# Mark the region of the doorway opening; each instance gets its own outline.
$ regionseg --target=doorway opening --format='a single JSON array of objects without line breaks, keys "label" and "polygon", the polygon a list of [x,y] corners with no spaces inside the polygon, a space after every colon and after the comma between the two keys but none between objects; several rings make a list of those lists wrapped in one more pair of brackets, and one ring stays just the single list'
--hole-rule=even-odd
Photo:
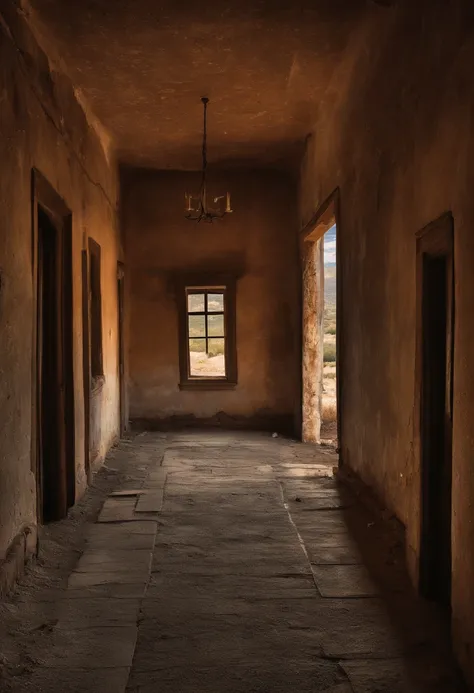
[{"label": "doorway opening", "polygon": [[34,351],[34,413],[34,443],[33,455],[37,484],[37,505],[39,522],[46,523],[64,518],[75,501],[75,445],[74,422],[73,354],[72,297],[72,235],[71,218],[63,203],[42,176],[35,171],[34,182],[34,217],[36,325]]},{"label": "doorway opening", "polygon": [[337,211],[338,191],[335,191],[322,205],[315,216],[303,231],[303,303],[302,434],[303,441],[317,443],[323,442],[338,447],[340,438],[340,398],[338,394],[340,387],[339,345],[340,341],[339,318],[340,293],[338,289],[337,261],[338,251],[336,244],[337,228]]},{"label": "doorway opening", "polygon": [[323,325],[323,376],[321,414],[321,440],[337,446],[337,351],[336,347],[337,331],[337,264],[336,260],[337,226],[335,222],[332,227],[325,233],[321,240],[323,248]]},{"label": "doorway opening", "polygon": [[420,590],[424,596],[449,608],[451,600],[451,574],[452,568],[451,545],[452,493],[452,402],[454,293],[453,288],[453,220],[451,215],[447,215],[422,231],[417,241],[418,271],[418,324],[417,335],[418,353],[417,400],[419,404],[421,491]]},{"label": "doorway opening", "polygon": [[84,248],[81,253],[81,272],[82,294],[82,335],[83,343],[82,347],[83,363],[83,395],[84,417],[84,466],[88,484],[92,483],[92,472],[90,462],[90,394],[91,390],[90,381],[90,354],[89,321],[89,285],[88,252]]},{"label": "doorway opening", "polygon": [[87,346],[88,352],[89,374],[89,450],[88,454],[89,468],[93,468],[100,458],[102,439],[102,399],[105,380],[103,364],[103,336],[101,283],[102,267],[102,255],[101,246],[93,239],[88,237],[87,298],[88,334],[89,340]]}]

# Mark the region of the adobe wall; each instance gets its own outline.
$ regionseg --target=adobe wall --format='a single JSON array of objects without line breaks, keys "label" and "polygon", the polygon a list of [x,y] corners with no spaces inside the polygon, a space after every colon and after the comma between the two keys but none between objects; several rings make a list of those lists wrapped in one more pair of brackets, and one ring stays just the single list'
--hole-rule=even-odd
[{"label": "adobe wall", "polygon": [[450,209],[455,221],[455,302],[453,512],[453,582],[452,587],[453,629],[456,652],[470,678],[474,682],[474,467],[473,463],[474,373],[471,348],[474,341],[474,156],[473,11],[467,2],[410,3],[409,9],[375,7],[369,20],[352,39],[345,60],[335,72],[333,88],[319,115],[301,170],[300,219],[302,227],[334,188],[340,187],[341,214],[338,238],[341,260],[343,343],[342,379],[343,461],[371,485],[407,527],[408,561],[415,583],[417,578],[420,538],[420,470],[414,442],[416,250],[415,232]]},{"label": "adobe wall", "polygon": [[[300,335],[299,324],[297,219],[295,186],[290,178],[277,172],[265,171],[214,172],[212,190],[232,193],[233,214],[213,224],[190,222],[184,218],[184,193],[199,187],[200,173],[161,172],[128,170],[122,176],[122,222],[125,239],[130,292],[128,311],[130,316],[129,343],[129,390],[131,419],[145,421],[147,425],[170,425],[174,422],[231,426],[239,425],[292,431],[299,394]],[[234,391],[180,391],[178,324],[178,313],[173,280],[183,272],[237,273],[237,338],[238,384]]]},{"label": "adobe wall", "polygon": [[116,228],[116,177],[114,164],[108,162],[100,141],[90,126],[67,78],[55,71],[29,29],[9,2],[3,2],[0,17],[0,387],[0,560],[4,557],[13,539],[26,527],[36,524],[36,489],[31,460],[32,390],[32,339],[35,316],[33,312],[32,239],[32,168],[38,169],[62,198],[73,215],[73,298],[74,380],[76,447],[75,453],[76,497],[80,496],[86,485],[84,466],[84,409],[82,359],[82,315],[81,250],[87,247],[87,235],[92,236],[103,247],[102,286],[105,384],[101,396],[101,452],[105,453],[118,432],[117,330],[116,263],[119,250]]}]

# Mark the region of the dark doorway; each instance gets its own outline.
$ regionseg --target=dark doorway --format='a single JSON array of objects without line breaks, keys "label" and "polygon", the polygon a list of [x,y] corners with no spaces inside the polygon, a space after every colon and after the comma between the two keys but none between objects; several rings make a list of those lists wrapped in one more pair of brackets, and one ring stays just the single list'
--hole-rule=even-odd
[{"label": "dark doorway", "polygon": [[33,330],[32,389],[32,470],[36,476],[38,521],[43,523],[61,519],[75,502],[75,409],[73,363],[73,295],[72,272],[72,219],[70,211],[57,193],[40,172],[32,169],[32,249],[34,302],[36,319]]},{"label": "dark doorway", "polygon": [[124,289],[124,266],[119,261],[117,269],[118,312],[118,352],[119,374],[120,402],[120,435],[123,436],[127,429],[126,395],[125,384],[125,350],[124,327],[124,302],[125,298]]},{"label": "dark doorway", "polygon": [[89,373],[89,454],[89,469],[93,468],[100,456],[102,436],[102,392],[105,381],[103,366],[102,300],[101,289],[101,275],[102,271],[101,248],[99,244],[91,238],[88,238],[88,301]]},{"label": "dark doorway", "polygon": [[426,229],[418,241],[419,301],[419,352],[421,364],[420,373],[420,432],[422,493],[420,587],[424,596],[449,608],[451,599],[451,569],[452,461],[452,362],[453,340],[453,225],[452,216],[448,215]]},{"label": "dark doorway", "polygon": [[89,325],[89,283],[88,260],[87,250],[82,250],[81,257],[82,304],[83,365],[83,384],[84,406],[84,459],[85,471],[89,485],[92,480],[90,461],[90,358]]},{"label": "dark doorway", "polygon": [[72,296],[71,273],[71,244],[59,221],[55,223],[45,209],[38,205],[37,210],[37,382],[38,425],[37,465],[39,506],[39,515],[42,522],[58,520],[66,515],[68,507],[74,503],[75,488],[74,459],[74,435],[73,428],[74,402],[72,380]]}]

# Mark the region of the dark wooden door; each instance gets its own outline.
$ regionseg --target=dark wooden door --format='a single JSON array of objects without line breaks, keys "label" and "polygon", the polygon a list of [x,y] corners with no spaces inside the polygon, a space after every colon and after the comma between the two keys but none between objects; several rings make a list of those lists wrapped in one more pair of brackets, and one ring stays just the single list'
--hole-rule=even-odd
[{"label": "dark wooden door", "polygon": [[62,236],[46,212],[39,206],[38,211],[38,269],[37,304],[38,308],[37,337],[38,460],[39,514],[42,522],[54,521],[66,516],[68,504],[65,415],[65,398],[63,332],[63,294],[61,290],[62,278]]},{"label": "dark wooden door", "polygon": [[419,375],[421,477],[422,487],[421,510],[421,541],[420,584],[422,593],[428,598],[449,607],[451,599],[451,574],[452,568],[451,545],[452,497],[452,412],[453,330],[454,313],[453,292],[453,224],[451,216],[447,215],[426,230],[418,242],[418,253],[419,313],[418,336],[420,363]]},{"label": "dark wooden door", "polygon": [[90,361],[89,312],[89,283],[88,260],[87,250],[82,250],[81,257],[82,304],[82,323],[83,345],[83,387],[84,421],[84,462],[86,475],[89,483],[92,481],[90,462]]}]

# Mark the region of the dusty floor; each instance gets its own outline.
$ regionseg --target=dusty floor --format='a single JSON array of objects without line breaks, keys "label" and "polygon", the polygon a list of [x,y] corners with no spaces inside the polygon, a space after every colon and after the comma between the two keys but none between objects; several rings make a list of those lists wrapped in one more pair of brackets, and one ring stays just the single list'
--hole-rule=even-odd
[{"label": "dusty floor", "polygon": [[116,447],[88,493],[66,521],[48,528],[43,537],[41,557],[9,601],[1,606],[1,691],[47,691],[51,693],[120,693],[184,693],[320,691],[330,693],[452,693],[463,690],[451,662],[442,620],[434,610],[416,600],[407,583],[399,535],[390,523],[371,517],[349,489],[339,486],[331,473],[337,458],[330,449],[307,446],[261,434],[187,433],[176,435],[143,434]]}]

